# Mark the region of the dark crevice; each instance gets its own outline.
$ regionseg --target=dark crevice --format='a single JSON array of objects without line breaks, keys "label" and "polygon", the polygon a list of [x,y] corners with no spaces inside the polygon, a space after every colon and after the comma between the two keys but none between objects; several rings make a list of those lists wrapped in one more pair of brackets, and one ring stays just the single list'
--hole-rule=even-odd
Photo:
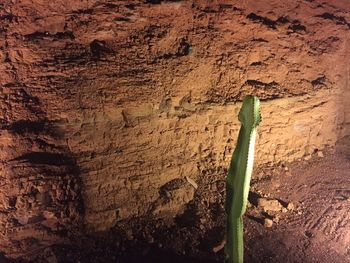
[{"label": "dark crevice", "polygon": [[126,17],[117,17],[113,19],[113,21],[120,22],[129,22],[132,20],[130,18]]},{"label": "dark crevice", "polygon": [[202,11],[205,13],[211,14],[209,13],[216,13],[219,11],[214,9],[214,8],[209,7],[205,7]]},{"label": "dark crevice", "polygon": [[90,51],[93,58],[98,59],[104,54],[112,53],[112,49],[110,49],[107,45],[106,41],[100,40],[96,40],[95,38],[90,44]]},{"label": "dark crevice", "polygon": [[323,76],[321,76],[311,81],[311,83],[313,87],[317,86],[322,85],[324,86],[325,84],[326,78],[323,74]]},{"label": "dark crevice", "polygon": [[350,22],[349,24],[345,18],[341,16],[337,16],[333,14],[326,12],[324,13],[320,15],[316,15],[316,17],[319,17],[324,19],[331,20],[336,22],[336,24],[347,25],[350,30]]},{"label": "dark crevice", "polygon": [[[165,1],[163,0],[146,0],[145,2],[149,4],[160,4]],[[166,2],[180,2],[183,0],[169,0]]]},{"label": "dark crevice", "polygon": [[270,42],[262,38],[255,38],[253,39],[252,40],[252,41],[266,43]]},{"label": "dark crevice", "polygon": [[133,3],[125,5],[125,7],[131,10],[134,10],[136,5],[137,4],[131,4]]},{"label": "dark crevice", "polygon": [[254,62],[249,65],[251,66],[259,66],[264,64],[260,61],[256,62]]},{"label": "dark crevice", "polygon": [[262,218],[256,217],[251,215],[247,215],[247,219],[248,218],[262,225],[264,224],[264,219]]},{"label": "dark crevice", "polygon": [[279,17],[276,21],[277,23],[282,24],[286,24],[290,22],[288,18],[283,16],[281,17]]},{"label": "dark crevice", "polygon": [[263,17],[254,13],[250,13],[247,17],[249,19],[253,21],[256,21],[261,23],[273,29],[276,29],[277,22],[265,17]]},{"label": "dark crevice", "polygon": [[271,83],[266,83],[256,80],[248,80],[244,83],[246,84],[254,87],[260,88],[264,88],[278,86],[278,83],[274,81],[270,82]]},{"label": "dark crevice", "polygon": [[287,28],[293,31],[294,32],[302,31],[306,31],[306,27],[299,22],[301,21],[295,20],[294,20],[290,26]]},{"label": "dark crevice", "polygon": [[75,38],[73,32],[69,31],[62,32],[52,33],[45,31],[43,32],[36,32],[29,34],[25,35],[25,38],[30,41],[39,40],[45,39],[45,38],[54,40],[58,40],[67,39],[74,40]]},{"label": "dark crevice", "polygon": [[189,54],[190,54],[191,50],[191,46],[185,39],[181,39],[180,44],[180,45],[176,54],[178,56],[185,56]]},{"label": "dark crevice", "polygon": [[95,9],[89,8],[87,9],[80,9],[72,12],[75,14],[92,14],[94,10]]},{"label": "dark crevice", "polygon": [[109,9],[114,9],[120,7],[116,4],[111,3],[107,3],[103,5],[105,6],[104,7],[108,8]]},{"label": "dark crevice", "polygon": [[250,203],[257,207],[258,205],[258,199],[262,197],[261,195],[255,192],[249,191],[249,194],[248,199]]},{"label": "dark crevice", "polygon": [[8,14],[0,16],[0,21],[11,22],[17,19],[16,18],[13,14],[9,13],[11,14]]},{"label": "dark crevice", "polygon": [[274,29],[276,29],[278,25],[281,25],[291,23],[291,25],[287,28],[289,29],[295,31],[293,32],[302,31],[306,31],[306,27],[299,22],[301,21],[295,20],[291,22],[286,16],[282,16],[275,20],[272,20],[266,17],[261,16],[254,13],[250,13],[247,17],[249,19],[256,22],[259,22],[268,27]]},{"label": "dark crevice", "polygon": [[68,165],[74,165],[74,159],[70,156],[60,153],[39,152],[30,152],[13,159],[10,161],[21,161],[28,162],[32,164],[36,164],[53,165],[57,166]]},{"label": "dark crevice", "polygon": [[3,129],[10,130],[17,134],[32,133],[39,133],[43,131],[45,127],[45,121],[37,121],[23,120],[19,120],[21,121],[14,122],[11,124],[7,126],[0,128]]},{"label": "dark crevice", "polygon": [[58,128],[59,127],[54,127],[55,123],[45,120],[39,120],[35,121],[27,120],[20,120],[9,124],[3,120],[0,124],[0,130],[8,130],[12,132],[13,134],[17,134],[22,135],[30,133],[40,135],[38,134],[51,136],[54,138],[62,138],[63,134]]},{"label": "dark crevice", "polygon": [[234,6],[232,4],[222,3],[223,4],[219,4],[219,7],[221,11],[225,9],[230,9]]},{"label": "dark crevice", "polygon": [[146,3],[151,4],[159,4],[163,1],[161,0],[146,0]]}]

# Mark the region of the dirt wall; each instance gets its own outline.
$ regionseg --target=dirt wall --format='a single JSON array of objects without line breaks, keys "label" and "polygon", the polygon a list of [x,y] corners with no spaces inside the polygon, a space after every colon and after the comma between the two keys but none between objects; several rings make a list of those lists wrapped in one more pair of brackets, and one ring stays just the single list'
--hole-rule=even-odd
[{"label": "dirt wall", "polygon": [[349,53],[350,6],[347,0],[319,1],[134,1],[5,1],[0,4],[0,148],[1,173],[0,206],[0,251],[12,257],[34,254],[50,244],[69,241],[87,231],[92,232],[106,230],[124,220],[149,214],[155,217],[171,217],[181,212],[195,194],[194,182],[199,185],[205,173],[222,173],[229,162],[239,127],[237,116],[241,99],[248,94],[258,95],[262,101],[263,122],[259,128],[256,157],[257,165],[270,165],[304,158],[328,145],[333,146],[337,139],[350,134]]}]

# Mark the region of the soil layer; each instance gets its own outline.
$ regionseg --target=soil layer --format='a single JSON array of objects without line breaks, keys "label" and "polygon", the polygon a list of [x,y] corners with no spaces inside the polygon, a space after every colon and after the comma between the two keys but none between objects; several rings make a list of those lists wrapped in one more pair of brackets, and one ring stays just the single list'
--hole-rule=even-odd
[{"label": "soil layer", "polygon": [[[338,139],[350,134],[349,44],[350,18],[350,2],[346,0],[305,0],[237,1],[89,0],[84,1],[0,0],[0,252],[11,258],[61,258],[66,255],[76,258],[80,253],[83,261],[114,257],[127,262],[139,255],[157,262],[152,256],[179,254],[186,258],[215,261],[223,255],[209,252],[222,237],[223,218],[224,178],[240,125],[236,117],[243,97],[248,94],[260,96],[263,120],[258,131],[255,164],[274,166],[280,163],[307,158],[328,146],[333,146]],[[267,225],[269,233],[286,221],[298,225],[300,215],[288,210],[277,217],[279,209],[285,208],[279,201],[266,199],[263,195],[270,193],[272,198],[280,197],[268,187],[255,194],[257,210],[252,199],[251,218],[246,220],[248,254],[255,240],[250,234],[261,231],[259,221]],[[326,213],[315,228],[323,233],[323,218],[334,216],[325,208],[316,213]],[[298,184],[306,173],[294,174],[285,185]],[[75,245],[87,248],[87,252],[68,252]],[[282,201],[294,195],[280,188]],[[341,235],[338,242],[343,250],[347,239]],[[270,218],[261,218],[260,210],[270,214]],[[310,230],[308,239],[320,239]],[[278,174],[267,173],[265,177],[278,178]],[[317,185],[307,190],[320,192]],[[295,198],[304,198],[301,191]],[[302,241],[291,244],[307,245]],[[63,244],[68,250],[62,254]],[[291,239],[299,232],[292,232]],[[263,181],[256,186],[263,187]]]},{"label": "soil layer", "polygon": [[[260,167],[254,172],[249,199],[250,203],[245,216],[245,262],[335,262],[347,262],[350,258],[350,233],[347,227],[350,222],[350,137],[346,137],[337,144],[336,148],[329,148],[323,152],[317,151],[311,157],[292,163],[282,163],[277,167]],[[104,233],[84,240],[82,247],[66,246],[54,246],[45,250],[35,261],[47,262],[48,257],[54,260],[49,262],[118,262],[122,263],[145,262],[224,262],[224,249],[216,253],[212,251],[224,237],[225,220],[223,207],[224,201],[225,171],[220,175],[205,175],[205,182],[199,188],[185,212],[173,220],[159,220],[135,219],[128,225],[113,229],[108,234]]]}]

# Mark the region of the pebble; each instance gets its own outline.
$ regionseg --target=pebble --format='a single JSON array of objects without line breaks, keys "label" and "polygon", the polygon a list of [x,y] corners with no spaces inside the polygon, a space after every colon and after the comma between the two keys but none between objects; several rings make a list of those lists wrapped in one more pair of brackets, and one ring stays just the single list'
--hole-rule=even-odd
[{"label": "pebble", "polygon": [[307,155],[309,156],[304,157],[304,160],[308,161],[311,160],[312,156],[311,155]]},{"label": "pebble", "polygon": [[258,201],[258,207],[262,208],[265,212],[268,211],[281,211],[283,207],[279,201],[274,199],[275,200],[270,200],[263,198],[259,198]]},{"label": "pebble", "polygon": [[273,223],[274,222],[270,219],[266,218],[264,220],[264,226],[268,228],[272,227]]},{"label": "pebble", "polygon": [[317,154],[318,157],[323,158],[324,156],[324,155],[322,151],[318,151]]},{"label": "pebble", "polygon": [[289,203],[287,207],[288,210],[294,210],[295,208],[295,207],[293,203]]},{"label": "pebble", "polygon": [[185,177],[187,181],[187,182],[193,186],[195,190],[196,189],[198,188],[198,184],[192,179],[187,176]]}]

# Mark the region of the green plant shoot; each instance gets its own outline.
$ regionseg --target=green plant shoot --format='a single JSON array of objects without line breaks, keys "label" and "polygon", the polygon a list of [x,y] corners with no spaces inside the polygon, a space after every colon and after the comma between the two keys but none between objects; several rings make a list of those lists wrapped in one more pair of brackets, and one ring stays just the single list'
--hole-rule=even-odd
[{"label": "green plant shoot", "polygon": [[254,96],[246,96],[243,101],[243,104],[238,116],[241,126],[235,150],[234,150],[227,176],[226,193],[226,199],[225,208],[227,216],[226,242],[225,251],[227,258],[227,263],[243,263],[244,250],[243,231],[243,215],[246,210],[254,159],[254,152],[256,136],[256,129],[261,120],[260,107],[260,102],[258,98]]}]

